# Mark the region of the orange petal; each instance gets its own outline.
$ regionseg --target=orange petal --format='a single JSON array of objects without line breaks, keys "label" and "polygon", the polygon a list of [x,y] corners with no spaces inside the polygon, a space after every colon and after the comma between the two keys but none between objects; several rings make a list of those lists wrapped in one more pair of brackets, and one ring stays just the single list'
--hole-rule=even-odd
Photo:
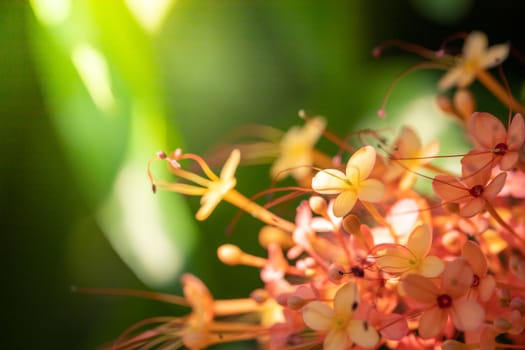
[{"label": "orange petal", "polygon": [[352,190],[347,190],[340,193],[336,198],[334,202],[333,208],[333,212],[335,216],[340,217],[344,216],[351,211],[355,204],[357,200],[357,194]]},{"label": "orange petal", "polygon": [[479,327],[484,321],[485,316],[485,312],[483,308],[475,301],[471,299],[463,299],[459,300],[454,300],[451,310],[451,318],[455,326],[458,330],[465,331],[470,331],[475,329]]},{"label": "orange petal", "polygon": [[474,273],[480,278],[486,275],[488,269],[486,257],[481,250],[480,245],[470,240],[467,240],[462,248],[462,255],[467,261],[471,267]]},{"label": "orange petal", "polygon": [[519,153],[517,152],[512,151],[505,153],[502,157],[499,164],[500,169],[505,171],[510,170],[515,166],[519,159]]},{"label": "orange petal", "polygon": [[365,348],[370,348],[374,347],[379,341],[379,334],[376,329],[369,324],[365,321],[359,320],[352,320],[349,325],[347,329],[348,335],[351,340],[358,345]]},{"label": "orange petal", "polygon": [[436,195],[440,197],[443,201],[460,203],[466,201],[470,196],[468,191],[465,187],[459,180],[454,177],[445,175],[438,175],[433,179],[432,184],[433,189]]},{"label": "orange petal", "polygon": [[469,218],[479,213],[484,210],[485,206],[485,201],[483,198],[479,197],[478,198],[474,198],[464,205],[460,210],[460,215],[464,217]]},{"label": "orange petal", "polygon": [[493,179],[491,181],[485,188],[483,193],[483,197],[489,201],[494,199],[500,193],[502,189],[505,184],[507,173],[503,172],[499,174]]},{"label": "orange petal", "polygon": [[362,180],[366,179],[370,174],[375,164],[376,158],[376,153],[375,149],[371,146],[364,146],[358,150],[352,155],[347,164],[347,174],[349,167],[354,167],[359,169],[359,179]]},{"label": "orange petal", "polygon": [[495,290],[496,286],[496,282],[495,278],[491,275],[488,275],[483,278],[482,278],[478,287],[479,294],[481,301],[485,302],[489,300],[492,296],[492,295]]},{"label": "orange petal", "polygon": [[408,295],[417,301],[421,303],[428,304],[434,304],[437,302],[437,298],[439,291],[435,284],[430,280],[420,275],[414,274],[408,274],[402,281],[402,287]]},{"label": "orange petal", "polygon": [[473,273],[471,268],[466,259],[460,257],[448,263],[445,268],[441,277],[442,283],[441,287],[445,293],[450,295],[454,299],[465,295],[472,285],[473,279]]},{"label": "orange petal", "polygon": [[441,309],[437,307],[434,307],[426,311],[425,311],[420,319],[418,328],[420,336],[423,338],[429,338],[433,337],[437,335],[442,331],[445,326],[446,322],[448,318],[448,313],[445,309]]},{"label": "orange petal", "polygon": [[312,301],[307,304],[304,308],[302,313],[303,319],[306,325],[313,330],[327,332],[332,326],[333,321],[335,317],[335,312],[327,305],[321,302],[317,301]]}]

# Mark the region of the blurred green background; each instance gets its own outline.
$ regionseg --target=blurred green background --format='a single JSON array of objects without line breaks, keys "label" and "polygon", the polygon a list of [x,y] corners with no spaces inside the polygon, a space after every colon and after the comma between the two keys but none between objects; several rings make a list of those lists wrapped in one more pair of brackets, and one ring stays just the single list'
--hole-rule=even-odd
[{"label": "blurred green background", "polygon": [[[132,298],[71,293],[70,286],[144,289],[180,293],[178,275],[189,270],[203,279],[217,298],[242,297],[260,285],[258,273],[250,268],[221,266],[214,255],[217,245],[232,241],[252,253],[263,254],[255,239],[260,224],[244,216],[231,237],[224,232],[236,210],[223,203],[204,224],[192,220],[199,199],[185,199],[171,193],[152,194],[145,172],[147,160],[160,149],[170,151],[179,146],[194,153],[206,152],[226,134],[244,123],[264,123],[284,129],[299,122],[296,112],[301,109],[328,117],[330,129],[343,136],[366,120],[369,126],[394,124],[397,117],[423,121],[435,95],[438,72],[418,72],[400,81],[387,108],[389,116],[380,125],[375,114],[393,77],[419,58],[391,49],[379,61],[371,58],[372,47],[383,40],[398,38],[437,49],[444,38],[458,31],[484,30],[493,44],[509,40],[522,52],[525,48],[522,31],[518,29],[525,6],[516,1],[476,2],[472,0],[354,1],[130,0],[46,0],[0,2],[0,92],[0,176],[2,232],[3,306],[6,321],[0,342],[1,349],[95,349],[115,338],[127,327],[143,318],[180,312],[175,306]],[[241,168],[238,176],[239,190],[251,196],[270,184],[267,166]],[[521,89],[524,64],[512,57],[505,69],[513,87]],[[507,108],[495,102],[477,86],[473,87],[485,97],[480,106],[506,115]]]}]

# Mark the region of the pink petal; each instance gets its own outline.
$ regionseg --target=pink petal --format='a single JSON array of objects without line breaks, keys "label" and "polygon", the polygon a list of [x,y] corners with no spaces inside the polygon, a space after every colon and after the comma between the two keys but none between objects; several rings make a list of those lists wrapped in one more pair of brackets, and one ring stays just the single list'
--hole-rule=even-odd
[{"label": "pink petal", "polygon": [[454,299],[462,296],[466,294],[472,285],[473,279],[473,273],[471,268],[466,259],[460,257],[448,263],[445,268],[441,277],[442,283],[441,287],[443,291]]},{"label": "pink petal", "polygon": [[506,143],[506,131],[504,126],[500,120],[492,114],[484,112],[476,112],[471,117],[469,121],[468,128],[469,133],[479,145],[486,149],[492,149],[499,143]]},{"label": "pink petal", "polygon": [[385,187],[383,183],[376,179],[367,179],[360,183],[358,190],[358,198],[363,201],[370,202],[374,203],[379,201],[383,196],[385,191]]},{"label": "pink petal", "polygon": [[508,130],[507,143],[508,149],[516,151],[520,149],[523,144],[525,140],[525,123],[522,115],[518,113],[514,117]]},{"label": "pink petal", "polygon": [[439,291],[435,284],[430,280],[420,275],[414,274],[408,274],[402,281],[402,287],[408,295],[417,301],[424,304],[435,304]]},{"label": "pink petal", "polygon": [[360,299],[359,291],[356,284],[353,282],[349,282],[340,288],[336,292],[334,299],[334,310],[338,318],[344,317],[342,318],[350,317],[358,307]]},{"label": "pink petal", "polygon": [[380,322],[377,326],[380,330],[381,335],[385,338],[389,340],[399,340],[403,338],[407,334],[409,330],[408,325],[406,318],[402,315],[396,314],[389,314],[383,316]]},{"label": "pink petal", "polygon": [[436,195],[440,197],[443,201],[459,203],[464,202],[470,198],[469,192],[461,182],[454,177],[450,176],[442,175],[438,175],[433,179],[432,184],[433,189]]},{"label": "pink petal", "polygon": [[485,302],[489,300],[494,292],[496,287],[496,282],[495,278],[491,275],[488,275],[483,278],[482,278],[478,287],[479,294],[481,301]]},{"label": "pink petal", "polygon": [[422,338],[430,338],[435,336],[439,334],[443,329],[448,319],[448,313],[445,309],[441,309],[437,307],[432,307],[432,308],[424,312],[419,322],[419,333]]},{"label": "pink petal", "polygon": [[325,332],[331,329],[335,316],[335,312],[327,305],[321,302],[317,301],[312,301],[305,306],[302,312],[303,320],[308,327],[314,330],[319,331],[323,331]]},{"label": "pink petal", "polygon": [[462,299],[460,300],[454,300],[451,310],[451,317],[454,324],[457,329],[463,331],[469,331],[473,330],[477,328],[484,322],[485,312],[483,308],[475,301],[471,299]]},{"label": "pink petal", "polygon": [[352,210],[357,200],[357,194],[352,190],[347,190],[340,193],[335,199],[333,208],[333,212],[336,217],[343,217]]},{"label": "pink petal", "polygon": [[334,169],[327,169],[319,172],[312,178],[312,189],[317,192],[321,194],[335,194],[339,193],[347,188],[348,186],[346,175],[342,172],[338,170]]},{"label": "pink petal", "polygon": [[408,241],[406,245],[408,249],[412,252],[417,259],[422,259],[427,255],[430,250],[432,242],[432,233],[430,227],[427,225],[418,225],[413,231],[409,237]]},{"label": "pink petal", "polygon": [[347,164],[347,174],[349,167],[354,167],[359,169],[359,179],[362,180],[366,179],[370,174],[375,164],[376,160],[376,153],[375,149],[371,146],[364,146],[358,150],[352,155]]},{"label": "pink petal", "polygon": [[374,347],[378,343],[380,338],[378,333],[375,328],[374,328],[365,321],[357,320],[352,320],[349,325],[347,329],[348,335],[351,340],[358,345],[365,348],[370,348]]},{"label": "pink petal", "polygon": [[505,184],[507,174],[505,173],[507,172],[503,172],[499,174],[487,185],[488,186],[484,189],[483,196],[486,200],[492,200],[497,197],[497,196],[500,192]]},{"label": "pink petal", "polygon": [[466,218],[469,218],[483,211],[485,207],[485,200],[480,197],[476,197],[478,198],[473,198],[460,209],[460,215]]},{"label": "pink petal", "polygon": [[510,170],[515,166],[519,159],[519,153],[514,151],[508,151],[502,157],[499,164],[500,169],[506,171]]}]

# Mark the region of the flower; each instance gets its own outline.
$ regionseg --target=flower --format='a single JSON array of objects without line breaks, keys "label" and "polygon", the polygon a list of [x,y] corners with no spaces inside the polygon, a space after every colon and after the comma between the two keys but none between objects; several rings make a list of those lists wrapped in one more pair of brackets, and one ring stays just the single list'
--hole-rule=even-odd
[{"label": "flower", "polygon": [[321,194],[333,195],[337,194],[334,204],[333,211],[336,216],[341,217],[350,212],[358,199],[362,201],[371,202],[376,202],[380,200],[383,195],[385,189],[383,183],[376,179],[368,179],[376,160],[376,152],[374,148],[370,146],[364,146],[355,152],[347,162],[346,173],[336,169],[329,169],[323,170],[317,173],[312,180],[312,186],[313,190]]},{"label": "flower", "polygon": [[303,127],[295,126],[288,130],[281,140],[279,147],[279,156],[275,161],[270,171],[272,178],[282,179],[288,171],[295,179],[300,180],[310,174],[313,161],[314,146],[324,130],[326,125],[326,120],[321,117],[310,118]]},{"label": "flower", "polygon": [[385,244],[383,248],[379,249],[376,261],[378,268],[388,273],[395,274],[402,274],[402,276],[412,273],[417,273],[427,277],[436,277],[444,270],[444,263],[438,256],[428,255],[431,248],[432,242],[432,233],[429,225],[418,225],[412,232],[405,246],[392,244]]},{"label": "flower", "polygon": [[445,268],[441,277],[441,287],[436,286],[432,281],[420,275],[414,274],[407,275],[402,281],[402,285],[408,296],[426,306],[419,321],[419,334],[424,338],[428,338],[436,336],[444,327],[449,316],[457,330],[466,331],[474,330],[482,324],[485,316],[485,311],[478,303],[471,299],[464,298],[473,283],[473,273],[467,262],[463,258],[458,258],[449,263]]},{"label": "flower", "polygon": [[524,143],[525,139],[525,123],[521,114],[516,114],[511,122],[507,133],[502,122],[492,114],[483,112],[476,112],[470,117],[468,125],[468,132],[475,144],[475,149],[463,158],[463,163],[467,162],[470,165],[478,168],[483,166],[488,163],[483,159],[487,157],[491,158],[488,162],[494,161],[497,162],[501,170],[510,170],[518,162],[520,150]]},{"label": "flower", "polygon": [[304,308],[302,312],[305,324],[312,329],[326,334],[323,344],[323,348],[329,350],[342,350],[347,349],[354,344],[367,348],[374,347],[379,341],[379,333],[366,321],[353,319],[354,313],[359,306],[360,298],[359,290],[354,282],[349,282],[339,288],[334,297],[333,308],[322,302],[318,301],[309,302]]},{"label": "flower", "polygon": [[479,71],[493,67],[499,64],[505,60],[509,53],[509,44],[499,44],[488,48],[488,40],[485,34],[478,31],[474,31],[467,36],[463,48],[462,56],[457,58],[457,64],[448,71],[441,79],[438,83],[438,87],[443,91],[455,85],[459,87],[465,87],[472,83]]},{"label": "flower", "polygon": [[500,173],[488,183],[491,173],[491,169],[486,167],[479,170],[470,170],[473,168],[464,165],[462,169],[462,179],[446,175],[438,175],[433,179],[432,184],[434,191],[444,202],[457,203],[461,205],[460,211],[460,215],[464,217],[471,217],[479,213],[484,210],[487,202],[494,200],[505,184],[506,173]]}]

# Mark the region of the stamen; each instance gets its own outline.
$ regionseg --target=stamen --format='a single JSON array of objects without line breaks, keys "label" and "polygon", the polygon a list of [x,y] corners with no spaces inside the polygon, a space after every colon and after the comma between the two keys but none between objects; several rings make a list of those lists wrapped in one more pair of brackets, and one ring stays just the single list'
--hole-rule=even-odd
[{"label": "stamen", "polygon": [[446,308],[450,308],[452,305],[452,297],[447,294],[442,294],[437,297],[437,301],[438,307],[443,309]]}]

